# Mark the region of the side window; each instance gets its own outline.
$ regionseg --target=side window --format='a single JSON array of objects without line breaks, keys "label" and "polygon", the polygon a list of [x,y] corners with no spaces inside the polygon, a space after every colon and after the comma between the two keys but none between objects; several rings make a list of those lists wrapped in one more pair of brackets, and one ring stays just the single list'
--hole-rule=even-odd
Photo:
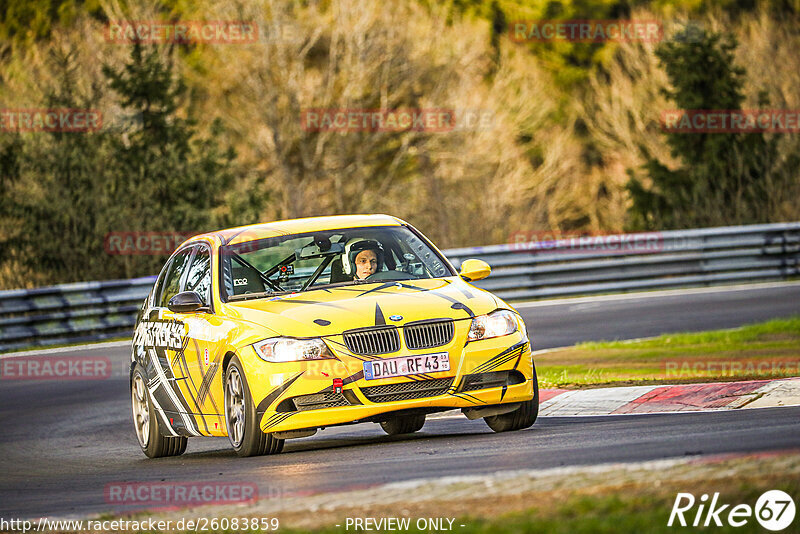
[{"label": "side window", "polygon": [[180,285],[181,279],[187,267],[188,261],[191,256],[192,248],[180,251],[174,258],[165,277],[158,306],[166,308],[171,298],[180,291]]},{"label": "side window", "polygon": [[210,305],[211,299],[211,259],[209,250],[205,247],[200,246],[197,250],[188,272],[185,290],[198,292],[205,305]]},{"label": "side window", "polygon": [[152,296],[152,306],[156,307],[160,305],[160,297],[163,286],[164,280],[166,276],[168,268],[168,265],[163,268],[158,277],[154,285]]}]

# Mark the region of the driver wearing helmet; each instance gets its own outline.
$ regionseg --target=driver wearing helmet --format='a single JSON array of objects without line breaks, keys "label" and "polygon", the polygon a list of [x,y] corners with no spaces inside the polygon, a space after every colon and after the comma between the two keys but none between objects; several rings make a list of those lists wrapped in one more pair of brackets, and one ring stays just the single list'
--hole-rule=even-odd
[{"label": "driver wearing helmet", "polygon": [[354,239],[347,243],[345,247],[345,252],[342,258],[343,264],[343,269],[345,274],[353,277],[354,280],[363,280],[379,271],[383,265],[384,257],[384,251],[382,246],[378,241],[370,239]]}]

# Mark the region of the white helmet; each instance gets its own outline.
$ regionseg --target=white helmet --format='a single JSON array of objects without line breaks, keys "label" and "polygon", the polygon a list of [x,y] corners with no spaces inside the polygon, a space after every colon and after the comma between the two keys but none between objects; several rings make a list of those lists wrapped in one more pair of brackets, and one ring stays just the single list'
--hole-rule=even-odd
[{"label": "white helmet", "polygon": [[384,249],[378,240],[355,238],[347,242],[342,259],[343,272],[348,275],[354,275],[355,271],[355,258],[362,250],[372,250],[376,252],[378,263],[378,271],[384,263]]}]

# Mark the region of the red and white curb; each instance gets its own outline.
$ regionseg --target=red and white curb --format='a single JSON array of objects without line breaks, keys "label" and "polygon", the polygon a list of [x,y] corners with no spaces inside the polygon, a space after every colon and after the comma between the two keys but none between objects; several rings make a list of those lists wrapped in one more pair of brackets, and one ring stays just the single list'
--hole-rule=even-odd
[{"label": "red and white curb", "polygon": [[757,408],[800,405],[800,377],[786,379],[746,381],[726,383],[711,383],[679,385],[643,386],[602,388],[579,390],[541,389],[539,414],[545,416],[578,416],[723,410],[747,408]]}]

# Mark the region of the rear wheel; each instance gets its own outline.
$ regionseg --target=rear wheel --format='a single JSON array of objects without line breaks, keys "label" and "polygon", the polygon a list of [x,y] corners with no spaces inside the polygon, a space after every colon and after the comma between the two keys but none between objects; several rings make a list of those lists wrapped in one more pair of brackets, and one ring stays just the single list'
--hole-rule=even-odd
[{"label": "rear wheel", "polygon": [[533,370],[533,381],[534,395],[531,400],[523,402],[521,406],[515,411],[504,414],[497,415],[483,418],[487,425],[495,432],[501,432],[519,430],[527,428],[533,425],[536,420],[538,415],[539,401],[538,382],[535,369]]},{"label": "rear wheel", "polygon": [[238,456],[244,457],[279,453],[283,448],[284,440],[275,438],[272,434],[264,433],[259,426],[255,406],[248,387],[243,370],[238,357],[234,356],[226,370],[225,379],[225,409],[228,437],[233,448]]},{"label": "rear wheel", "polygon": [[379,423],[383,430],[389,435],[396,435],[413,433],[418,431],[424,426],[426,417],[424,413],[419,415],[412,415],[395,417],[387,421]]},{"label": "rear wheel", "polygon": [[151,458],[181,455],[187,449],[188,439],[183,436],[166,436],[162,434],[156,416],[155,410],[146,385],[147,381],[140,366],[136,364],[131,384],[132,412],[137,438],[141,448],[145,455]]}]

